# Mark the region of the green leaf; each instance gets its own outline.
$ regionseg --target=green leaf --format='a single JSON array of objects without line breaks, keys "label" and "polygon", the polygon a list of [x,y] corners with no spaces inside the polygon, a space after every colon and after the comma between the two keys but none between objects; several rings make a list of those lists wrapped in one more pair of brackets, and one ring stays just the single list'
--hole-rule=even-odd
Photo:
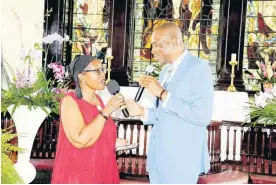
[{"label": "green leaf", "polygon": [[13,166],[12,162],[9,158],[8,155],[12,153],[11,152],[16,151],[20,151],[23,150],[9,143],[9,141],[15,137],[16,137],[16,134],[12,134],[11,131],[8,131],[7,133],[7,129],[2,130],[1,128],[1,183],[4,184],[16,184],[23,183],[23,181],[19,176]]}]

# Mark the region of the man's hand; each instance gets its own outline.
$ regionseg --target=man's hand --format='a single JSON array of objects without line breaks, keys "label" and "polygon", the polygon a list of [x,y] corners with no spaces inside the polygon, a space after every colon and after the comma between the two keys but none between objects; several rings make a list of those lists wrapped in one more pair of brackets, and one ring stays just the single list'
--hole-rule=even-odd
[{"label": "man's hand", "polygon": [[147,88],[152,94],[158,97],[160,97],[160,95],[163,90],[163,88],[159,83],[155,77],[149,76],[142,76],[139,81],[139,84],[143,87]]},{"label": "man's hand", "polygon": [[133,116],[144,116],[144,109],[138,104],[132,100],[126,100],[127,109],[128,109],[130,115]]}]

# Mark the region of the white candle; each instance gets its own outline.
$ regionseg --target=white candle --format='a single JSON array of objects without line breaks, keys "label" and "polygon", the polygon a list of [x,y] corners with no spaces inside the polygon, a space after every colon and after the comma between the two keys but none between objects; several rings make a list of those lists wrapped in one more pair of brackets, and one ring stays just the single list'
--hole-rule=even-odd
[{"label": "white candle", "polygon": [[112,55],[112,53],[111,48],[107,48],[106,57],[111,57]]},{"label": "white candle", "polygon": [[237,54],[233,53],[231,55],[231,61],[236,61],[236,55]]}]

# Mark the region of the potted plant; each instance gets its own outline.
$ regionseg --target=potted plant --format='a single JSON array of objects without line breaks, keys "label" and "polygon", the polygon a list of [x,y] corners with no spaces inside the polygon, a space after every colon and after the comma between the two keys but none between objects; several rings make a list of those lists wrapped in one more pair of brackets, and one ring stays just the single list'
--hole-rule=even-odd
[{"label": "potted plant", "polygon": [[11,131],[7,131],[9,130],[9,128],[7,129],[1,130],[1,183],[4,184],[22,184],[23,182],[23,180],[22,180],[13,166],[13,163],[9,157],[9,156],[12,152],[16,152],[21,150],[21,149],[15,146],[10,143],[11,140],[16,137],[16,134],[12,134]]},{"label": "potted plant", "polygon": [[259,84],[260,82],[262,89],[262,91],[267,92],[271,91],[272,88],[274,83],[276,83],[276,62],[275,60],[272,64],[269,60],[269,53],[273,51],[266,49],[265,48],[264,53],[265,53],[264,58],[265,63],[257,61],[256,62],[257,67],[258,65],[258,69],[256,70],[247,70],[249,71],[251,75],[250,78],[253,78],[258,81]]},{"label": "potted plant", "polygon": [[263,124],[264,126],[269,125],[276,125],[276,83],[275,83],[272,89],[268,92],[260,92],[259,95],[255,95],[255,102],[250,106],[251,112],[250,111],[250,116],[253,121],[253,125],[259,124]]},{"label": "potted plant", "polygon": [[[63,37],[56,33],[43,37],[43,42],[47,48],[45,51],[42,47],[42,44],[35,43],[33,48],[27,52],[23,48],[20,54],[23,62],[28,63],[28,69],[23,71],[17,70],[12,79],[8,84],[8,89],[2,89],[1,102],[1,112],[9,112],[15,124],[18,136],[18,146],[26,150],[18,152],[18,158],[15,168],[25,183],[30,183],[35,178],[36,172],[35,168],[29,161],[32,147],[35,136],[40,126],[46,117],[52,112],[58,114],[59,110],[59,102],[63,95],[66,91],[67,85],[70,81],[68,76],[68,72],[65,71],[65,67],[58,61],[51,61],[49,65],[46,65],[46,61],[49,48],[53,42],[57,43],[61,46],[65,42],[70,41],[68,36]],[[41,68],[34,71],[33,62],[41,62],[43,52],[45,52],[45,59],[44,57],[45,65]],[[47,79],[47,75],[51,70],[54,75],[54,79]]]}]

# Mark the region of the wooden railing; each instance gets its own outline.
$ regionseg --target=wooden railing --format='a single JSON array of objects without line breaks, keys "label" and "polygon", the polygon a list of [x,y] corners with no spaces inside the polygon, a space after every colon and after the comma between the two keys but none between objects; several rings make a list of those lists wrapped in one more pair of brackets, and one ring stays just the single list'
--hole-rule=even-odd
[{"label": "wooden railing", "polygon": [[[208,146],[211,162],[211,168],[210,173],[216,173],[226,169],[244,171],[259,174],[276,175],[276,126],[272,127],[264,128],[260,126],[250,127],[250,125],[242,125],[239,123],[234,123],[224,122],[222,123],[212,123],[207,127],[208,135]],[[139,147],[137,149],[129,151],[128,155],[122,154],[118,160],[118,164],[121,175],[125,175],[143,177],[147,177],[146,167],[147,151],[150,133],[153,126],[144,126],[140,120],[120,120],[116,121],[117,127],[117,133],[118,137],[128,139],[130,143],[139,143]],[[56,150],[57,136],[59,125],[59,118],[54,116],[46,119],[40,128],[36,136],[33,146],[31,158],[42,159],[54,159]],[[1,124],[1,128],[7,128],[14,124],[8,114],[5,118],[2,115]]]},{"label": "wooden railing", "polygon": [[[226,146],[226,159],[221,163],[222,169],[229,169],[242,171],[259,174],[268,175],[276,175],[276,127],[274,126],[264,128],[260,125],[255,126],[247,125],[243,125],[242,127],[240,123],[235,123],[223,122],[220,128],[226,128],[227,135]],[[233,137],[234,138],[230,139],[230,132],[232,132]],[[240,158],[237,161],[237,155]],[[230,147],[230,142],[233,143]],[[230,155],[232,156],[230,160]]]}]

